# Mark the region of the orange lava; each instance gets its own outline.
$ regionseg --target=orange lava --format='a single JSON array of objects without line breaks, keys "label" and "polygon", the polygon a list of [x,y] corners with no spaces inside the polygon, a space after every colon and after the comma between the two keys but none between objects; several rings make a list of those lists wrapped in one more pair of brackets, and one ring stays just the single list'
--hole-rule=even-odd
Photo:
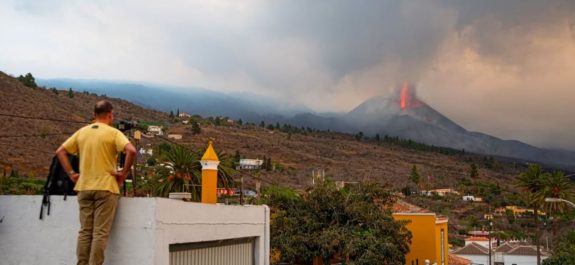
[{"label": "orange lava", "polygon": [[405,110],[408,106],[409,101],[411,100],[410,97],[408,83],[407,81],[404,81],[400,92],[400,106],[402,110]]}]

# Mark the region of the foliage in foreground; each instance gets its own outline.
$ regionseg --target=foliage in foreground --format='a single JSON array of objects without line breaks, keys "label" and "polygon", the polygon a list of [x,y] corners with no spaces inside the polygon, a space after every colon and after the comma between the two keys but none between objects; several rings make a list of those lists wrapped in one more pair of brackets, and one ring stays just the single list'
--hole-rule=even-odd
[{"label": "foliage in foreground", "polygon": [[560,238],[556,248],[555,248],[553,256],[543,261],[543,265],[558,265],[571,264],[575,264],[575,231],[571,231],[564,236]]},{"label": "foliage in foreground", "polygon": [[394,199],[389,190],[376,183],[356,185],[339,191],[333,182],[324,181],[309,189],[305,193],[301,194],[287,188],[272,187],[264,192],[264,197],[262,202],[268,204],[272,210],[271,233],[271,247],[280,254],[280,262],[311,264],[314,258],[318,257],[326,261],[333,258],[346,260],[348,264],[404,264],[405,255],[409,250],[409,243],[412,234],[405,228],[404,223],[395,221],[391,215],[391,211],[387,210]]}]

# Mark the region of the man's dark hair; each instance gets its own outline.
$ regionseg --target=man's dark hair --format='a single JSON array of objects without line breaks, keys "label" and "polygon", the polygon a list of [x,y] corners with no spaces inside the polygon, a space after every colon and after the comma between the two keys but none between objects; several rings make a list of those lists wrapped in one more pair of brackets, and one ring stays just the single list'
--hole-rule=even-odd
[{"label": "man's dark hair", "polygon": [[94,114],[98,117],[109,113],[112,112],[113,108],[112,104],[108,101],[104,100],[101,100],[96,103],[94,110]]}]

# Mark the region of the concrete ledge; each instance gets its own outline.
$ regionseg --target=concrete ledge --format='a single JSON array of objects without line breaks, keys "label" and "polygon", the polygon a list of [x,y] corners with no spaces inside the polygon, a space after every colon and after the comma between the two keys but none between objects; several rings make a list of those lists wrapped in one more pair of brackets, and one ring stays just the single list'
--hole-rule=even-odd
[{"label": "concrete ledge", "polygon": [[[256,237],[255,254],[255,264],[269,264],[269,209],[265,206],[235,206],[192,203],[161,198],[128,198],[122,197],[119,202],[117,214],[110,237],[105,264],[138,265],[169,264],[169,244],[190,243],[251,237]],[[77,197],[69,197],[65,202],[62,196],[51,196],[52,207],[50,216],[45,216],[44,220],[38,220],[42,196],[18,196],[0,196],[0,218],[4,217],[4,221],[0,224],[0,256],[2,265],[46,264],[76,264],[75,252],[77,232],[79,228]]]}]

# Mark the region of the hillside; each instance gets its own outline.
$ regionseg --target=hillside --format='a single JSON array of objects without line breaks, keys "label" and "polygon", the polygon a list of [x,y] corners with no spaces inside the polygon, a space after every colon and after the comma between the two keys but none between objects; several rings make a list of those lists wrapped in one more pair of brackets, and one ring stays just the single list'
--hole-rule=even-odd
[{"label": "hillside", "polygon": [[[159,120],[167,120],[167,115],[160,112],[140,107],[123,100],[104,97],[76,91],[71,99],[68,95],[68,91],[61,90],[56,92],[48,89],[26,87],[13,77],[0,72],[0,120],[3,130],[0,134],[0,162],[3,166],[5,171],[9,171],[13,168],[24,174],[30,174],[42,178],[46,175],[50,162],[55,150],[67,137],[70,133],[83,126],[83,122],[91,120],[95,101],[102,99],[109,99],[115,107],[116,119]],[[2,114],[74,121],[78,121],[78,123],[51,121],[2,116]]]},{"label": "hillside", "polygon": [[[192,135],[191,126],[175,122],[169,129],[169,133],[183,133],[183,139],[177,142],[199,149],[204,148],[208,139],[215,139],[215,148],[232,155],[238,150],[243,157],[254,158],[270,157],[276,166],[276,171],[263,172],[263,177],[268,181],[285,184],[295,187],[304,187],[310,183],[313,170],[325,170],[325,175],[335,180],[354,181],[371,180],[388,182],[399,188],[408,184],[411,167],[416,164],[422,179],[422,188],[436,188],[457,185],[460,180],[468,177],[470,165],[472,161],[480,165],[478,180],[486,180],[504,185],[510,182],[520,170],[512,164],[502,164],[496,169],[481,167],[482,156],[466,154],[462,155],[447,155],[434,152],[424,152],[386,143],[378,144],[371,140],[357,140],[351,135],[329,132],[314,132],[290,134],[276,130],[271,130],[251,125],[239,125],[235,122],[217,126],[203,119],[201,134]],[[44,178],[55,148],[72,132],[84,124],[75,123],[34,120],[0,116],[0,120],[6,130],[0,135],[0,145],[4,151],[0,155],[0,162],[6,166],[12,166],[25,173]],[[57,94],[49,89],[25,87],[17,80],[2,73],[0,77],[0,114],[8,114],[78,121],[85,121],[90,119],[94,102],[104,97],[76,91],[71,99],[66,92],[61,90]],[[168,116],[163,113],[143,108],[126,101],[117,99],[110,99],[116,107],[116,119],[133,119],[143,121],[168,121]],[[161,143],[158,138],[149,143],[156,144]]]}]

